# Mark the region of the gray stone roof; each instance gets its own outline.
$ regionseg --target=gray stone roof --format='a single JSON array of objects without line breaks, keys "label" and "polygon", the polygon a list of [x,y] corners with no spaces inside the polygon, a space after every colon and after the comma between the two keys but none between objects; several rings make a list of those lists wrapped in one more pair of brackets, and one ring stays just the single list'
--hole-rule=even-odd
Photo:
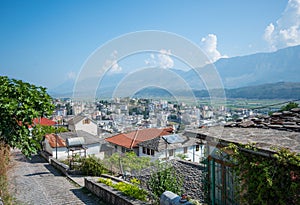
[{"label": "gray stone roof", "polygon": [[184,141],[181,143],[167,143],[165,139],[164,140],[162,136],[157,137],[153,139],[141,142],[137,145],[144,147],[151,149],[152,149],[159,152],[166,149],[166,145],[168,149],[175,149],[183,147],[188,147],[194,145],[195,145],[201,141],[201,140],[195,138],[191,138],[187,136],[181,135],[180,136]]},{"label": "gray stone roof", "polygon": [[294,152],[300,153],[300,132],[294,132],[282,130],[272,129],[252,128],[230,127],[225,127],[220,126],[216,127],[210,127],[202,128],[195,130],[190,130],[185,132],[185,135],[202,139],[204,140],[218,143],[222,142],[231,143],[229,142],[236,143],[246,144],[251,143],[256,143],[256,146],[263,150],[274,152],[274,147],[284,147],[289,149]]},{"label": "gray stone roof", "polygon": [[236,122],[231,122],[225,125],[227,127],[232,127],[253,128],[260,128],[273,129],[289,131],[300,132],[300,108],[295,108],[290,111],[287,111],[273,113],[271,116],[259,116]]},{"label": "gray stone roof", "polygon": [[59,133],[57,134],[65,140],[68,138],[70,138],[83,137],[85,142],[84,144],[87,145],[100,143],[101,139],[98,137],[87,132],[80,130],[75,131],[77,132],[67,132]]},{"label": "gray stone roof", "polygon": [[72,118],[73,119],[68,120],[67,124],[68,123],[70,125],[74,125],[86,118],[90,119],[90,121],[97,124],[95,121],[86,116],[81,115],[77,115]]},{"label": "gray stone roof", "polygon": [[86,117],[81,115],[77,115],[72,118],[73,119],[68,120],[67,124],[68,123],[70,125],[75,125],[76,124],[85,118]]}]

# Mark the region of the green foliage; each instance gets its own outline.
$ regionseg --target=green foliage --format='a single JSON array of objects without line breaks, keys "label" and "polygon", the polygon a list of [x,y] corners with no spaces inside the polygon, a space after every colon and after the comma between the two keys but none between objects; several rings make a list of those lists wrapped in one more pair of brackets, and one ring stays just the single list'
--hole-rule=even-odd
[{"label": "green foliage", "polygon": [[182,176],[179,176],[174,167],[168,164],[158,164],[158,170],[155,172],[151,173],[150,178],[148,184],[151,191],[158,199],[164,191],[170,191],[177,194],[177,195],[181,195],[181,188],[183,184]]},{"label": "green foliage", "polygon": [[99,178],[98,182],[105,184],[111,187],[113,187],[113,183],[111,179],[101,178]]},{"label": "green foliage", "polygon": [[148,194],[144,189],[142,189],[139,187],[140,181],[136,179],[135,178],[131,179],[131,184],[126,182],[123,182],[113,183],[111,179],[108,179],[100,178],[98,182],[103,183],[116,189],[120,191],[126,195],[146,202]]},{"label": "green foliage", "polygon": [[252,144],[244,145],[238,145],[231,144],[224,149],[231,150],[230,159],[235,165],[233,168],[237,177],[238,191],[238,195],[240,198],[242,204],[260,205],[279,204],[277,205],[290,204],[300,204],[300,155],[283,148],[277,149],[277,153],[269,157],[258,155],[245,151],[241,151],[240,148],[256,152],[257,148]]},{"label": "green foliage", "polygon": [[188,201],[194,205],[201,205],[203,204],[198,201],[199,200],[192,199],[191,199]]},{"label": "green foliage", "polygon": [[100,159],[99,159],[94,156],[89,156],[86,158],[80,158],[79,162],[82,164],[79,167],[79,168],[85,175],[92,176],[99,176],[104,173],[107,173],[107,170],[102,163]]},{"label": "green foliage", "polygon": [[288,104],[282,107],[281,107],[280,111],[288,111],[294,108],[297,108],[299,105],[297,103],[293,102],[289,102]]},{"label": "green foliage", "polygon": [[28,127],[31,125],[34,118],[46,116],[51,115],[54,108],[51,98],[46,92],[46,88],[40,87],[24,82],[20,80],[10,79],[5,76],[0,76],[0,140],[6,144],[14,148],[16,147],[20,149],[24,155],[28,157],[32,154],[36,153],[40,149],[40,145],[38,139],[34,136],[29,138],[29,132]]},{"label": "green foliage", "polygon": [[65,127],[61,127],[45,126],[41,125],[37,124],[36,126],[35,124],[35,129],[33,130],[32,135],[35,136],[35,137],[39,142],[42,141],[43,137],[47,134],[56,133],[68,132],[68,129]]},{"label": "green foliage", "polygon": [[127,152],[123,154],[115,153],[107,159],[106,160],[107,163],[116,168],[119,167],[121,170],[120,165],[122,165],[123,171],[129,171],[127,172],[135,171],[139,171],[150,166],[151,164],[150,159],[151,161],[150,157],[138,157],[132,150],[131,152]]},{"label": "green foliage", "polygon": [[90,156],[86,158],[82,158],[81,171],[83,171],[84,174],[91,176],[99,176],[104,173],[108,172],[107,171],[103,165],[100,160],[93,156]]},{"label": "green foliage", "polygon": [[184,154],[180,153],[176,155],[178,157],[183,160],[188,157]]}]

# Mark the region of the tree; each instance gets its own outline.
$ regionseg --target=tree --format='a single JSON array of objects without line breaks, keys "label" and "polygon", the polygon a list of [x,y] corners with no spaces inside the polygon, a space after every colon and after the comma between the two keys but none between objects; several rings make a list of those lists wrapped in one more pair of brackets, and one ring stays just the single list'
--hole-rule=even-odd
[{"label": "tree", "polygon": [[132,151],[124,153],[120,154],[121,153],[115,153],[107,159],[107,160],[112,167],[117,168],[119,167],[120,171],[121,172],[125,171],[130,172],[140,172],[141,170],[146,168],[150,166],[151,165],[151,161],[150,157],[144,157],[146,156],[140,157],[138,156]]},{"label": "tree", "polygon": [[43,138],[46,134],[57,133],[68,132],[68,129],[65,127],[56,127],[52,126],[42,125],[36,124],[38,125],[35,125],[33,132],[32,130],[32,135],[36,137],[34,138],[39,142],[40,142],[44,139]]},{"label": "tree", "polygon": [[51,97],[46,93],[46,88],[37,86],[21,81],[22,80],[11,79],[6,76],[0,76],[0,141],[4,143],[7,146],[14,148],[19,148],[25,156],[29,157],[37,152],[40,148],[38,137],[30,136],[29,128],[33,123],[33,119],[45,116],[48,116],[52,114],[54,108]]},{"label": "tree", "polygon": [[290,102],[286,105],[281,107],[280,111],[288,111],[294,108],[297,108],[298,106],[298,104],[294,102]]}]

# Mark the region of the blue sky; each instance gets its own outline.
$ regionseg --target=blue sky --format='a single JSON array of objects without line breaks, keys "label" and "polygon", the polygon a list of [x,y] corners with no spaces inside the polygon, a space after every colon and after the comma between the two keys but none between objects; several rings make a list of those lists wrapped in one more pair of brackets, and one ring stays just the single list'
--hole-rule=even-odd
[{"label": "blue sky", "polygon": [[49,88],[53,88],[69,79],[74,79],[79,72],[82,65],[90,54],[100,46],[110,40],[126,33],[144,30],[158,30],[170,32],[183,36],[206,50],[212,49],[210,57],[215,60],[221,57],[230,57],[250,54],[258,52],[267,52],[289,46],[300,44],[300,30],[299,26],[300,18],[300,5],[299,0],[278,0],[274,1],[264,0],[249,0],[245,1],[233,0],[168,0],[164,1],[152,0],[95,1],[89,0],[22,0],[18,1],[12,0],[0,0],[0,23],[1,27],[0,38],[0,74],[5,75]]}]

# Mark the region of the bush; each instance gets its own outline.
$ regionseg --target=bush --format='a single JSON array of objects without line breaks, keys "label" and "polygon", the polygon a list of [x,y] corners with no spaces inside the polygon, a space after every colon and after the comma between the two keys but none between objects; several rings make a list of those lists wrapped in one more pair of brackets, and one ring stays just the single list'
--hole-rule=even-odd
[{"label": "bush", "polygon": [[175,168],[168,164],[158,164],[158,169],[157,171],[152,173],[150,177],[148,185],[149,185],[149,188],[154,195],[158,198],[160,197],[162,193],[166,191],[170,191],[178,195],[181,195],[181,189],[183,184],[182,177],[178,175],[175,169]]},{"label": "bush", "polygon": [[106,169],[101,162],[100,159],[99,159],[94,156],[90,156],[86,158],[81,158],[81,166],[80,164],[79,168],[85,175],[94,176],[99,176],[104,173],[107,173],[107,171]]},{"label": "bush", "polygon": [[131,181],[132,184],[125,182],[123,182],[113,183],[111,179],[108,179],[100,178],[98,182],[105,184],[116,189],[120,191],[126,195],[134,198],[140,200],[145,201],[147,200],[148,192],[143,189],[142,189],[139,187],[140,181],[134,178]]},{"label": "bush", "polygon": [[142,170],[150,166],[151,164],[151,162],[150,157],[140,157],[136,155],[133,151],[129,151],[131,152],[127,152],[124,154],[114,153],[113,155],[106,159],[107,168],[108,166],[110,169],[114,168],[114,170],[118,170],[116,171],[120,173],[127,172],[131,172],[129,173],[135,172],[139,173]]},{"label": "bush", "polygon": [[[80,157],[80,156],[76,154],[71,160],[72,160],[71,167],[69,167],[73,170],[79,171],[83,173],[84,175],[93,176],[100,176],[100,175],[108,172],[101,160],[92,155],[88,156],[87,158],[83,157]],[[67,159],[59,161],[65,164],[70,164],[70,159]]]}]

